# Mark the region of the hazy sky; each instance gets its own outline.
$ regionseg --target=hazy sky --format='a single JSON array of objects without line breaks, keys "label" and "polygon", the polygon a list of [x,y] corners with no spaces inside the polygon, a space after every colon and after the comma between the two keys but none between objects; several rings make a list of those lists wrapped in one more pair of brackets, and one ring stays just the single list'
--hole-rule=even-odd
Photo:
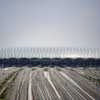
[{"label": "hazy sky", "polygon": [[41,46],[45,47],[45,46],[49,47],[52,46],[81,47],[100,47],[100,0],[0,0],[0,47],[22,47],[33,46],[31,47],[37,46],[37,47]]}]

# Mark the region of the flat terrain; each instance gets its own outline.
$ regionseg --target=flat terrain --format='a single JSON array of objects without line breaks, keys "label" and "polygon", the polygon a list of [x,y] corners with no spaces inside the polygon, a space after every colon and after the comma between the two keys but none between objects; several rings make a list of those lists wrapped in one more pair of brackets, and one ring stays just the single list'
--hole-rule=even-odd
[{"label": "flat terrain", "polygon": [[[12,68],[0,69],[0,100],[100,100],[100,87],[98,79],[100,77],[98,76],[100,71],[97,70],[97,76],[96,73],[96,69],[89,69],[71,68],[63,68],[57,67],[53,68],[47,67],[42,68],[38,67],[28,68],[29,67],[18,68],[14,68],[14,67]],[[94,74],[95,71],[95,76]]]}]

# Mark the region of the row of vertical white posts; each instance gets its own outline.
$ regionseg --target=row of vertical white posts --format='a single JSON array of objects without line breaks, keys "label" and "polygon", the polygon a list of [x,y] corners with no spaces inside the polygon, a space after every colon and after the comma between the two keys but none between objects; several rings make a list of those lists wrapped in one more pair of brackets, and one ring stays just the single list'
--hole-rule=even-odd
[{"label": "row of vertical white posts", "polygon": [[49,58],[56,57],[63,57],[61,58],[66,57],[73,57],[71,56],[75,55],[79,57],[88,57],[86,58],[91,57],[100,58],[100,50],[98,47],[97,49],[93,48],[1,48],[0,51],[0,58],[5,58],[16,57],[16,58],[23,57],[30,57],[28,58],[33,57],[40,57],[38,58],[47,57],[51,57]]}]

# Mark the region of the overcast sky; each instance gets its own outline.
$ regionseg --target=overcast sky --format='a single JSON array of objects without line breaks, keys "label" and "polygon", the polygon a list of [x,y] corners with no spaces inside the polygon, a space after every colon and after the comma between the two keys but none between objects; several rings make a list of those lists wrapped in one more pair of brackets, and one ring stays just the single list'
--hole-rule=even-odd
[{"label": "overcast sky", "polygon": [[100,46],[100,0],[0,0],[0,47],[49,47],[57,47],[61,46],[66,47],[93,47],[99,48]]}]

